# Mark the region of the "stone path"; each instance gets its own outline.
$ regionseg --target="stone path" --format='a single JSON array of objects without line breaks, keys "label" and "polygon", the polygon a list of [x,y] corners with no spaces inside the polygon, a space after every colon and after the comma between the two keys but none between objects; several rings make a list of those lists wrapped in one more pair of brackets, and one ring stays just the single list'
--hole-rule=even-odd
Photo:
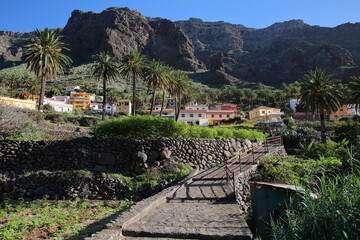
[{"label": "stone path", "polygon": [[251,239],[252,235],[243,217],[240,213],[232,188],[227,182],[225,172],[223,167],[219,167],[206,170],[195,176],[189,181],[176,190],[172,195],[168,196],[166,201],[162,204],[150,211],[139,220],[122,228],[123,239],[180,239]]}]

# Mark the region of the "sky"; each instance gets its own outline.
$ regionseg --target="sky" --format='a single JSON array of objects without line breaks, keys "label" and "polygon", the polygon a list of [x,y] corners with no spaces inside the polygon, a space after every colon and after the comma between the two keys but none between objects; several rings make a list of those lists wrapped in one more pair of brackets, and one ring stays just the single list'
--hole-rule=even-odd
[{"label": "sky", "polygon": [[29,32],[36,29],[64,27],[73,10],[77,9],[87,11],[100,12],[105,9],[112,6],[125,7],[138,10],[146,16],[167,18],[174,21],[179,20],[186,20],[191,17],[200,18],[206,21],[224,21],[236,24],[241,24],[247,27],[256,28],[265,28],[276,22],[280,22],[295,19],[301,19],[311,25],[317,25],[327,27],[332,27],[349,22],[351,23],[360,22],[360,0],[60,0],[56,1],[52,0],[0,0],[0,31],[5,30],[19,32]]}]

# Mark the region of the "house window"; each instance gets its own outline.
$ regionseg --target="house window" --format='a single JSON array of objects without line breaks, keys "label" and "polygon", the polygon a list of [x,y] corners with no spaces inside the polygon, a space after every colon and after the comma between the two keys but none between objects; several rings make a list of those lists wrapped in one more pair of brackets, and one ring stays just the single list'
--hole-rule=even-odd
[{"label": "house window", "polygon": [[210,116],[213,118],[216,116],[213,114]]},{"label": "house window", "polygon": [[222,114],[220,114],[219,116],[221,119],[222,115]]},{"label": "house window", "polygon": [[230,115],[227,115],[227,118],[230,118]]},{"label": "house window", "polygon": [[263,114],[265,114],[265,111],[262,111]]},{"label": "house window", "polygon": [[190,117],[194,117],[193,114],[190,114]]},{"label": "house window", "polygon": [[343,111],[343,109],[340,109],[340,111]]},{"label": "house window", "polygon": [[196,121],[196,124],[199,125],[199,121]]},{"label": "house window", "polygon": [[202,114],[198,114],[198,117],[202,117]]}]

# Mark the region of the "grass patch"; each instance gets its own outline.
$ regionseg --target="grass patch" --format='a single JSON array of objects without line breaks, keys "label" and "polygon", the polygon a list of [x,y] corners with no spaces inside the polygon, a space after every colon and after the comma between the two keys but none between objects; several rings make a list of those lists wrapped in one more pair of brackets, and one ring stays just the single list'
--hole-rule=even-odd
[{"label": "grass patch", "polygon": [[130,206],[132,202],[126,200],[122,201],[94,201],[86,200],[64,201],[56,201],[40,200],[29,202],[25,202],[22,200],[15,201],[11,200],[6,200],[0,204],[0,239],[5,240],[28,239],[62,239],[74,236],[87,227],[84,222],[90,224],[108,216],[118,211],[124,210]]}]

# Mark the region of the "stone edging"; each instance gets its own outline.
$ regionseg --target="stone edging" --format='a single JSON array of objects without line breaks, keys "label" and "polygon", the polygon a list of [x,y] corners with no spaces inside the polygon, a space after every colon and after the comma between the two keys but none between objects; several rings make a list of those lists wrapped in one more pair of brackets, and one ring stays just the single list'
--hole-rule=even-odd
[{"label": "stone edging", "polygon": [[122,239],[122,229],[139,220],[144,216],[150,211],[166,201],[169,195],[171,195],[185,184],[188,184],[196,174],[198,174],[199,170],[200,169],[196,168],[183,180],[175,185],[167,188],[155,195],[140,201],[128,209],[120,213],[118,217],[113,221],[107,224],[106,223],[106,228],[99,232],[94,234],[90,237],[85,238],[85,240],[118,240]]}]

